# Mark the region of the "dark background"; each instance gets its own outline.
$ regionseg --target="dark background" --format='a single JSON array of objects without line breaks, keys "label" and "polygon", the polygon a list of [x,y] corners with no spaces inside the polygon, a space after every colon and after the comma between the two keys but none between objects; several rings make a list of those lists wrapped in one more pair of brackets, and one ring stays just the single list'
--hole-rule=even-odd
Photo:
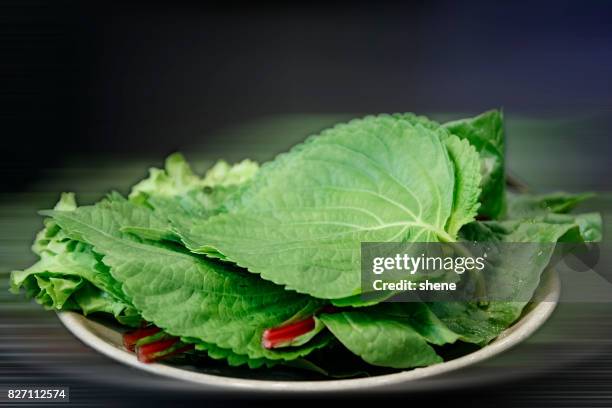
[{"label": "dark background", "polygon": [[[2,160],[3,186],[7,191],[23,190],[41,168],[61,166],[66,156],[110,154],[160,156],[195,143],[206,145],[213,130],[267,115],[294,113],[368,113],[401,111],[474,113],[501,106],[509,113],[548,116],[599,114],[607,117],[612,110],[612,3],[605,1],[491,1],[355,2],[322,2],[280,3],[233,2],[205,5],[199,2],[25,1],[1,2],[0,24]],[[607,137],[600,141],[609,149]]]},{"label": "dark background", "polygon": [[[508,118],[510,167],[537,187],[612,191],[609,160],[612,154],[612,3],[607,1],[383,2],[219,3],[207,6],[198,2],[0,1],[0,106],[2,191],[0,195],[0,291],[5,294],[7,272],[32,260],[27,247],[40,223],[35,211],[49,205],[80,176],[77,188],[92,197],[119,185],[128,186],[144,174],[145,163],[159,163],[165,155],[175,150],[236,152],[236,156],[251,156],[258,145],[264,152],[273,145],[264,133],[274,130],[275,150],[303,138],[301,132],[341,118],[368,113],[404,111],[453,115],[503,107]],[[500,363],[493,363],[489,370],[509,370],[511,360],[524,368],[515,379],[493,385],[473,386],[460,390],[402,396],[397,403],[491,406],[612,406],[612,341],[601,332],[612,333],[612,323],[595,319],[592,312],[562,304],[549,328]],[[223,398],[236,399],[236,395],[209,397],[193,392],[148,388],[154,379],[109,361],[75,341],[49,312],[8,294],[0,299],[0,382],[70,384],[75,404],[135,405],[203,401],[210,405],[224,405]],[[557,354],[570,363],[539,373]],[[257,122],[236,136],[229,128]],[[598,324],[606,327],[591,337],[585,334]],[[295,120],[302,121],[296,134],[290,131]],[[118,376],[109,381],[96,381],[107,375]]]}]

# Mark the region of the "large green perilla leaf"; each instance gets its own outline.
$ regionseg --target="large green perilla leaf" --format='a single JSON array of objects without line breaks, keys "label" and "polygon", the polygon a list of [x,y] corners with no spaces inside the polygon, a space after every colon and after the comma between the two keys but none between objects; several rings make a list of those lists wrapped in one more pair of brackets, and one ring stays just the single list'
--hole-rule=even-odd
[{"label": "large green perilla leaf", "polygon": [[453,162],[453,158],[469,161],[478,159],[471,146],[458,140],[440,128],[432,129],[409,117],[381,115],[352,121],[327,130],[262,167],[253,180],[235,200],[227,204],[228,212],[202,221],[175,222],[177,229],[187,246],[193,251],[228,260],[289,289],[327,299],[344,298],[360,292],[360,243],[392,241],[453,241],[457,230],[473,217],[477,205],[479,173],[476,165]]}]

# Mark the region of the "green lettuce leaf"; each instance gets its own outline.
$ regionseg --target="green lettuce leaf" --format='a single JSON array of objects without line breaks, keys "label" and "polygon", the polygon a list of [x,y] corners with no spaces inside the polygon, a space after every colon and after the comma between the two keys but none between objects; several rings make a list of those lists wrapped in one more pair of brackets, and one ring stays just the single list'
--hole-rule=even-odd
[{"label": "green lettuce leaf", "polygon": [[[219,161],[208,170],[203,178],[196,175],[189,164],[181,154],[176,153],[169,156],[166,160],[164,169],[151,168],[149,177],[134,186],[129,196],[131,202],[152,208],[160,218],[167,220],[171,217],[184,220],[187,224],[193,218],[204,219],[223,211],[226,201],[240,190],[244,184],[251,180],[258,170],[258,164],[248,159],[234,165],[230,165],[224,161]],[[157,241],[170,240],[179,240],[168,224],[164,224],[163,228],[139,227],[127,225],[123,226],[123,230],[149,240]]]},{"label": "green lettuce leaf", "polygon": [[[125,325],[137,326],[141,319],[123,292],[119,283],[112,278],[107,267],[101,263],[98,255],[94,253],[90,245],[70,239],[53,219],[46,219],[44,229],[38,233],[32,250],[40,256],[40,260],[27,269],[11,273],[10,284],[12,293],[19,293],[23,287],[27,296],[34,299],[48,309],[80,311],[86,315],[92,313],[109,313]],[[64,212],[73,211],[77,208],[73,193],[64,193],[55,207],[55,211]]]},{"label": "green lettuce leaf", "polygon": [[[264,166],[245,190],[227,203],[228,213],[220,214],[203,221],[173,219],[173,224],[188,248],[195,252],[231,261],[273,282],[319,298],[336,299],[358,294],[360,290],[360,243],[370,241],[452,241],[456,238],[446,230],[449,220],[452,233],[471,218],[478,197],[475,188],[479,175],[474,166],[453,163],[443,139],[449,138],[451,149],[464,149],[468,160],[477,160],[470,147],[457,141],[441,128],[433,130],[398,116],[381,115],[352,121],[325,131]],[[456,173],[462,180],[455,195]]]},{"label": "green lettuce leaf", "polygon": [[209,169],[203,178],[195,174],[183,155],[175,153],[166,158],[164,169],[150,168],[148,177],[133,186],[129,198],[135,200],[141,195],[177,196],[193,190],[208,187],[240,185],[252,178],[259,168],[258,164],[247,159],[233,166],[223,161],[219,161]]},{"label": "green lettuce leaf", "polygon": [[72,298],[78,311],[82,312],[85,316],[96,313],[103,313],[111,315],[122,325],[133,327],[139,327],[142,322],[140,314],[136,309],[116,299],[107,292],[103,291],[87,282],[72,296]]},{"label": "green lettuce leaf", "polygon": [[181,214],[187,216],[209,216],[221,210],[226,199],[236,192],[240,186],[250,180],[255,175],[259,168],[258,164],[248,159],[234,165],[230,165],[224,161],[219,161],[208,170],[203,178],[195,174],[189,164],[180,153],[171,154],[166,160],[164,169],[150,168],[149,177],[136,184],[132,189],[129,198],[132,202],[147,204],[163,214]]}]

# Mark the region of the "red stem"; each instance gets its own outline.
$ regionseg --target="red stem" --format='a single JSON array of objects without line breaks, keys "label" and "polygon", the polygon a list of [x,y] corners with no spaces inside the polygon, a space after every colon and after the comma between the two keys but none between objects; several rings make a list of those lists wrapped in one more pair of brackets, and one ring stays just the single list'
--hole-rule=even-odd
[{"label": "red stem", "polygon": [[158,333],[161,329],[155,326],[150,326],[130,332],[125,333],[123,336],[123,343],[126,349],[133,351],[135,350],[135,345],[137,341],[141,339]]},{"label": "red stem", "polygon": [[312,316],[303,320],[275,328],[268,329],[264,331],[262,339],[262,344],[264,348],[271,349],[277,347],[313,330],[315,326],[314,318]]},{"label": "red stem", "polygon": [[179,340],[177,337],[173,338],[161,340],[138,347],[138,354],[151,354],[163,351],[171,347],[177,343]]},{"label": "red stem", "polygon": [[167,356],[162,352],[166,351],[175,345],[179,340],[178,338],[171,338],[169,339],[162,340],[141,346],[137,348],[137,356],[139,361],[147,363],[152,362],[158,359]]},{"label": "red stem", "polygon": [[[315,328],[315,321],[313,316],[299,321],[274,328],[270,328],[265,330],[262,337],[262,346],[267,349],[272,349],[284,345],[292,340],[309,332]],[[332,305],[326,305],[317,312],[330,314],[340,312],[342,310]]]},{"label": "red stem", "polygon": [[188,344],[184,346],[172,351],[169,353],[161,355],[155,356],[146,356],[149,357],[145,360],[140,360],[141,362],[150,363],[160,360],[162,360],[172,356],[186,352],[194,349],[194,345],[192,344]]}]

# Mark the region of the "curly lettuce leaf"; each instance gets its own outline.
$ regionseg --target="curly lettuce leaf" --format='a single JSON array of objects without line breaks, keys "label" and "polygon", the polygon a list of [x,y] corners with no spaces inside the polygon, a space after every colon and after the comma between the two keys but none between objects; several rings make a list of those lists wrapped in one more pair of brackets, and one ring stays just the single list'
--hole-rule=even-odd
[{"label": "curly lettuce leaf", "polygon": [[230,165],[222,160],[214,164],[206,173],[204,177],[200,177],[194,173],[190,165],[180,153],[171,154],[166,160],[164,169],[150,168],[149,177],[141,181],[134,186],[129,196],[130,201],[147,204],[163,214],[183,214],[187,216],[209,216],[222,209],[223,205],[227,198],[236,192],[240,186],[250,180],[256,173],[259,167],[257,163],[247,159],[234,165]]},{"label": "curly lettuce leaf", "polygon": [[149,169],[149,177],[134,185],[129,196],[130,200],[135,200],[142,195],[177,196],[193,190],[206,187],[239,185],[251,179],[257,171],[259,167],[257,163],[247,159],[233,166],[221,160],[214,164],[206,173],[203,178],[194,173],[191,167],[182,154],[174,153],[166,158],[164,169],[153,168]]},{"label": "curly lettuce leaf", "polygon": [[[134,186],[129,196],[129,200],[134,203],[152,208],[161,219],[168,220],[172,217],[176,219],[182,219],[186,222],[193,218],[207,218],[224,210],[224,206],[229,197],[237,193],[244,184],[251,180],[259,168],[258,164],[248,159],[234,165],[230,165],[224,161],[219,161],[210,168],[202,178],[194,173],[189,164],[181,154],[176,153],[169,156],[166,160],[164,169],[151,168],[149,177]],[[123,226],[124,232],[128,232],[149,240],[157,241],[170,240],[179,240],[168,224],[164,224],[163,228],[140,227],[127,225]]]},{"label": "curly lettuce leaf", "polygon": [[138,327],[142,324],[142,319],[139,312],[134,308],[121,301],[119,301],[107,292],[103,291],[87,282],[78,291],[74,293],[72,299],[77,307],[75,310],[79,311],[86,316],[91,314],[100,313],[111,315],[122,325],[133,327]]},{"label": "curly lettuce leaf", "polygon": [[214,164],[206,173],[202,181],[202,185],[204,186],[219,187],[217,186],[225,187],[241,185],[251,180],[259,169],[259,166],[256,162],[246,159],[236,164],[231,165],[226,162],[221,160]]},{"label": "curly lettuce leaf", "polygon": [[[11,273],[10,283],[12,293],[18,293],[23,288],[28,296],[49,309],[60,310],[77,310],[86,315],[93,313],[108,313],[124,324],[134,326],[140,322],[140,317],[123,292],[119,283],[111,276],[107,267],[101,263],[98,255],[94,253],[90,245],[70,239],[53,219],[46,219],[44,229],[38,233],[32,250],[40,256],[40,260],[27,269]],[[64,193],[55,207],[55,211],[66,212],[74,211],[77,207],[73,193]]]}]

